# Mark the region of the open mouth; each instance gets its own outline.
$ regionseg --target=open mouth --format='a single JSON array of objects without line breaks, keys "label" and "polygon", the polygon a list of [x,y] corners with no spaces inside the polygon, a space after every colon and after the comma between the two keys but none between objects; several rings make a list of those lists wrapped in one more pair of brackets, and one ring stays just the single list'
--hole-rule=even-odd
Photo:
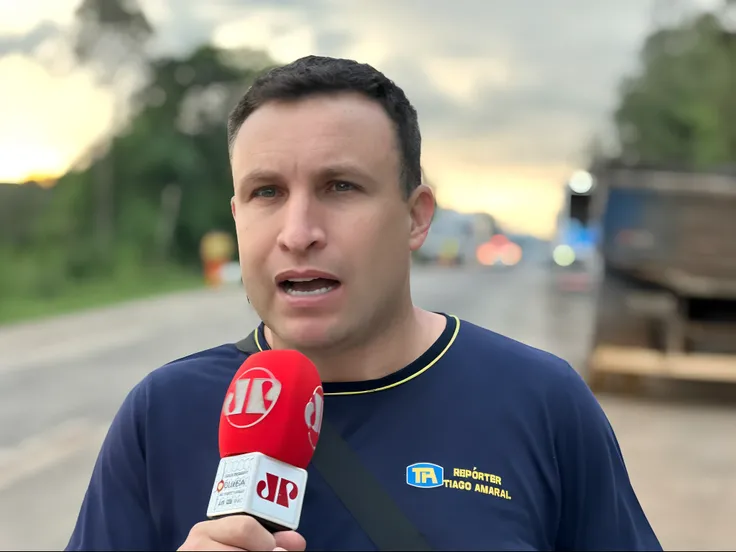
[{"label": "open mouth", "polygon": [[324,278],[300,278],[298,279],[288,279],[279,283],[280,288],[289,295],[294,296],[315,296],[327,293],[340,286],[340,281]]}]

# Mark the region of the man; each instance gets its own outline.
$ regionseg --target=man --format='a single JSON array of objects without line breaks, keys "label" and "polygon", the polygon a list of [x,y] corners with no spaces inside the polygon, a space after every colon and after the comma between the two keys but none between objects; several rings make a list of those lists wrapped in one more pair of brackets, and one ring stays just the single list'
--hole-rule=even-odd
[{"label": "man", "polygon": [[[660,546],[633,492],[614,433],[590,390],[565,361],[449,315],[428,312],[413,305],[410,293],[410,256],[424,242],[434,210],[433,193],[420,180],[420,134],[415,111],[401,89],[372,67],[347,60],[309,56],[272,71],[256,81],[231,114],[228,126],[234,190],[231,206],[236,226],[243,282],[251,304],[263,322],[252,335],[258,348],[294,348],[308,355],[320,370],[326,397],[325,416],[338,428],[434,549],[657,550]],[[233,375],[247,356],[230,343],[177,360],[150,373],[126,398],[103,445],[68,549],[225,550],[370,550],[376,547],[317,472],[310,471],[299,530],[271,534],[247,515],[205,522],[205,514],[218,461],[217,428],[224,395]],[[412,465],[429,462],[427,477],[419,481]]]}]

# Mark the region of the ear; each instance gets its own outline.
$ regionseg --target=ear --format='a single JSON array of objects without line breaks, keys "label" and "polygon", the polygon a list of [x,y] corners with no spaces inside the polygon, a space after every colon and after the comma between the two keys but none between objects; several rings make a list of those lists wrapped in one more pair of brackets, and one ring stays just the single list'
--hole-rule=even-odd
[{"label": "ear", "polygon": [[231,210],[233,218],[235,219],[236,215],[236,210],[235,197],[233,196],[230,201],[231,206]]},{"label": "ear", "polygon": [[414,190],[408,201],[410,212],[411,222],[409,246],[411,251],[416,251],[422,246],[425,240],[431,224],[434,215],[436,203],[434,194],[431,188],[426,185],[422,184]]}]

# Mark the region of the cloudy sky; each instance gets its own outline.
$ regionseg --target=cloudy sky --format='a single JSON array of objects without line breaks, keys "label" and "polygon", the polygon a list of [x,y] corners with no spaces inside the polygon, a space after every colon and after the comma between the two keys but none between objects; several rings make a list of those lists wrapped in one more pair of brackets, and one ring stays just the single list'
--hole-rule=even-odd
[{"label": "cloudy sky", "polygon": [[[157,31],[157,51],[180,52],[210,39],[223,46],[249,46],[266,49],[275,59],[285,62],[310,53],[350,57],[373,64],[402,86],[418,109],[425,142],[424,164],[443,204],[462,210],[486,209],[514,227],[542,235],[550,233],[560,204],[560,186],[578,162],[588,136],[605,127],[621,76],[635,67],[637,52],[655,17],[668,17],[694,7],[715,5],[718,0],[659,0],[657,11],[652,0],[364,0],[139,0]],[[70,23],[78,0],[1,0],[0,11],[0,181],[21,179],[32,173],[62,172],[85,147],[106,130],[112,110],[111,98],[84,73],[57,78],[26,53],[56,47],[53,37]]]}]

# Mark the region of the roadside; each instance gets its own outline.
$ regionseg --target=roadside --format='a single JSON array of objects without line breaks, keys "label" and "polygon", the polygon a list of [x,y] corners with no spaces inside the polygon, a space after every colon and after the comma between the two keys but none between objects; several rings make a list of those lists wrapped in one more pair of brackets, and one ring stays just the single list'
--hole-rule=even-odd
[{"label": "roadside", "polygon": [[145,298],[177,291],[190,290],[203,287],[204,283],[201,275],[174,268],[167,268],[160,270],[147,272],[133,276],[122,276],[107,280],[96,281],[67,287],[61,293],[47,297],[36,295],[16,295],[0,299],[0,328],[16,323],[32,321],[52,316],[102,307],[132,300]]}]

